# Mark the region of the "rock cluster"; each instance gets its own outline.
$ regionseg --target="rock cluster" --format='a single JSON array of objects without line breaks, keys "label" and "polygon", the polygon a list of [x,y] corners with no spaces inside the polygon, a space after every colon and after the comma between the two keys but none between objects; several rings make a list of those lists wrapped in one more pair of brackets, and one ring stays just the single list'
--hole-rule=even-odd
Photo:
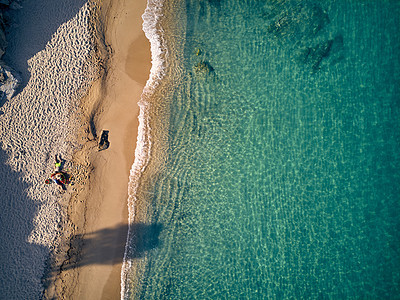
[{"label": "rock cluster", "polygon": [[0,0],[0,108],[6,100],[10,100],[17,88],[20,81],[20,79],[16,72],[6,65],[1,59],[5,52],[7,47],[6,32],[11,23],[9,15],[10,10],[20,9],[21,7],[18,0]]},{"label": "rock cluster", "polygon": [[329,26],[330,21],[328,15],[322,7],[317,1],[307,0],[302,1],[292,0],[277,0],[266,5],[263,16],[268,21],[267,31],[269,35],[273,37],[280,46],[292,50],[297,61],[303,66],[309,68],[315,73],[325,65],[333,65],[343,59],[343,38],[341,34],[334,31]]},{"label": "rock cluster", "polygon": [[0,108],[6,100],[10,100],[13,95],[18,87],[20,80],[16,73],[15,75],[13,70],[5,65],[4,65],[2,61],[0,61]]},{"label": "rock cluster", "polygon": [[214,69],[210,64],[209,62],[205,61],[201,61],[196,64],[195,64],[194,68],[196,75],[202,75],[204,76],[209,74],[213,72],[214,70]]},{"label": "rock cluster", "polygon": [[[195,75],[199,77],[204,79],[205,78],[209,75],[215,75],[214,73],[214,69],[213,67],[207,59],[208,54],[206,52],[199,48],[197,48],[195,52],[196,58],[194,59],[198,62],[194,63],[193,68]],[[199,56],[201,60],[199,62]]]}]

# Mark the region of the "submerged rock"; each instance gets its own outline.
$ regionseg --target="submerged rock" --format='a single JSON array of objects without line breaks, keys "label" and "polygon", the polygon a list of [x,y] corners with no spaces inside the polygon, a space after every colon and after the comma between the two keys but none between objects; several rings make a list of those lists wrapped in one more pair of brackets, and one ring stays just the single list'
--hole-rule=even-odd
[{"label": "submerged rock", "polygon": [[210,64],[209,62],[205,61],[200,61],[194,65],[194,70],[196,75],[204,76],[208,75],[214,71],[214,69]]},{"label": "submerged rock", "polygon": [[299,62],[303,63],[307,65],[311,66],[313,71],[318,71],[321,65],[324,61],[329,62],[333,64],[340,60],[343,57],[341,51],[343,47],[343,38],[340,34],[333,39],[330,39],[322,42],[310,47],[306,47],[300,50],[298,57]]},{"label": "submerged rock", "polygon": [[273,6],[268,8],[268,11],[266,15],[267,19],[270,19],[270,23],[267,28],[268,33],[274,35],[280,43],[288,44],[301,44],[317,35],[319,31],[329,23],[329,18],[319,4],[310,2],[286,1],[279,1],[274,2]]},{"label": "submerged rock", "polygon": [[263,18],[267,20],[267,32],[279,46],[286,49],[298,63],[311,68],[314,73],[327,63],[334,64],[343,59],[343,37],[338,34],[333,38],[335,32],[329,32],[329,17],[319,3],[306,0],[300,2],[296,0],[278,0],[267,2],[264,8]]},{"label": "submerged rock", "polygon": [[302,50],[299,57],[301,62],[311,65],[311,66],[313,70],[314,71],[318,70],[323,59],[328,56],[332,46],[333,40],[329,40],[324,42],[313,47],[308,47]]}]

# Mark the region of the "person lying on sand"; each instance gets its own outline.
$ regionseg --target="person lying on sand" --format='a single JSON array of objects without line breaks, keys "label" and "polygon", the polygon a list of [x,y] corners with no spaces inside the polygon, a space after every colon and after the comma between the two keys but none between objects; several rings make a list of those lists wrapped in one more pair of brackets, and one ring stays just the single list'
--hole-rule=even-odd
[{"label": "person lying on sand", "polygon": [[47,184],[56,183],[58,186],[64,190],[66,190],[66,185],[71,184],[71,180],[70,176],[66,173],[62,171],[62,167],[63,163],[62,159],[56,155],[55,156],[55,168],[54,172],[50,176],[50,178],[46,179],[45,183]]}]

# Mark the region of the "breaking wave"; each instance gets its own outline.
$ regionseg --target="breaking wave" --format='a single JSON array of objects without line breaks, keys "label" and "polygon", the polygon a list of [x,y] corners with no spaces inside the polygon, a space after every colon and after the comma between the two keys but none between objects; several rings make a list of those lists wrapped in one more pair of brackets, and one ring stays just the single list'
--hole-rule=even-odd
[{"label": "breaking wave", "polygon": [[[149,123],[149,119],[150,103],[149,99],[165,75],[165,59],[168,54],[163,38],[163,31],[160,26],[159,21],[162,16],[162,11],[165,0],[148,0],[147,6],[143,15],[142,14],[143,24],[142,28],[151,45],[151,53],[152,65],[149,78],[144,89],[138,104],[140,109],[139,118],[139,123],[137,141],[135,152],[135,157],[134,162],[131,168],[128,187],[128,198],[129,224],[132,224],[135,216],[135,205],[137,198],[137,191],[139,184],[139,179],[143,173],[147,166],[149,161],[152,143],[151,138],[151,129]],[[129,254],[133,249],[128,245],[132,237],[131,227],[129,227],[121,273],[121,299],[128,299],[129,295],[129,274],[132,264]]]}]

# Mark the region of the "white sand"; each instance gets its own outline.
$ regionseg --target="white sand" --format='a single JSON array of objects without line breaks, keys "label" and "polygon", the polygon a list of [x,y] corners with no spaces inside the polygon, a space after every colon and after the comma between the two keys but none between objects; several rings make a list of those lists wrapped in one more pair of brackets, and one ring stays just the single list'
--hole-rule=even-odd
[{"label": "white sand", "polygon": [[[25,1],[23,9],[17,12],[17,24],[8,36],[9,45],[5,59],[10,66],[21,71],[24,80],[23,89],[0,109],[0,146],[5,152],[0,157],[7,165],[0,165],[1,179],[1,240],[2,270],[0,274],[0,287],[1,297],[21,299],[37,299],[41,292],[40,280],[48,254],[58,245],[57,237],[61,237],[59,222],[65,214],[66,201],[69,191],[63,197],[56,186],[48,186],[43,183],[54,167],[54,154],[60,154],[68,162],[76,145],[72,136],[74,120],[80,99],[85,94],[98,73],[90,62],[94,56],[87,25],[89,20],[89,10],[87,4],[64,0],[60,1],[42,0],[44,1]],[[33,50],[37,52],[30,54]]]},{"label": "white sand", "polygon": [[[0,172],[2,177],[0,187],[0,223],[2,230],[0,234],[0,250],[2,254],[0,278],[0,294],[7,299],[63,298],[68,299],[115,299],[120,297],[121,269],[127,233],[128,213],[127,205],[129,172],[133,162],[137,135],[139,110],[137,105],[150,71],[150,46],[141,28],[142,16],[147,0],[93,0],[89,6],[84,0],[40,0],[40,3],[27,1],[17,15],[19,21],[8,38],[10,42],[5,59],[10,66],[22,72],[23,86],[20,92],[0,109]],[[54,154],[60,154],[67,162],[66,167],[76,177],[76,184],[61,195],[56,186],[45,186],[44,181],[54,171]],[[110,149],[97,153],[97,143],[89,129],[94,126],[99,136],[102,129],[110,130]],[[99,19],[94,18],[89,12],[97,11]],[[97,45],[91,44],[91,37],[96,39]],[[108,46],[103,48],[103,37]],[[95,38],[89,33],[97,33]]]}]

